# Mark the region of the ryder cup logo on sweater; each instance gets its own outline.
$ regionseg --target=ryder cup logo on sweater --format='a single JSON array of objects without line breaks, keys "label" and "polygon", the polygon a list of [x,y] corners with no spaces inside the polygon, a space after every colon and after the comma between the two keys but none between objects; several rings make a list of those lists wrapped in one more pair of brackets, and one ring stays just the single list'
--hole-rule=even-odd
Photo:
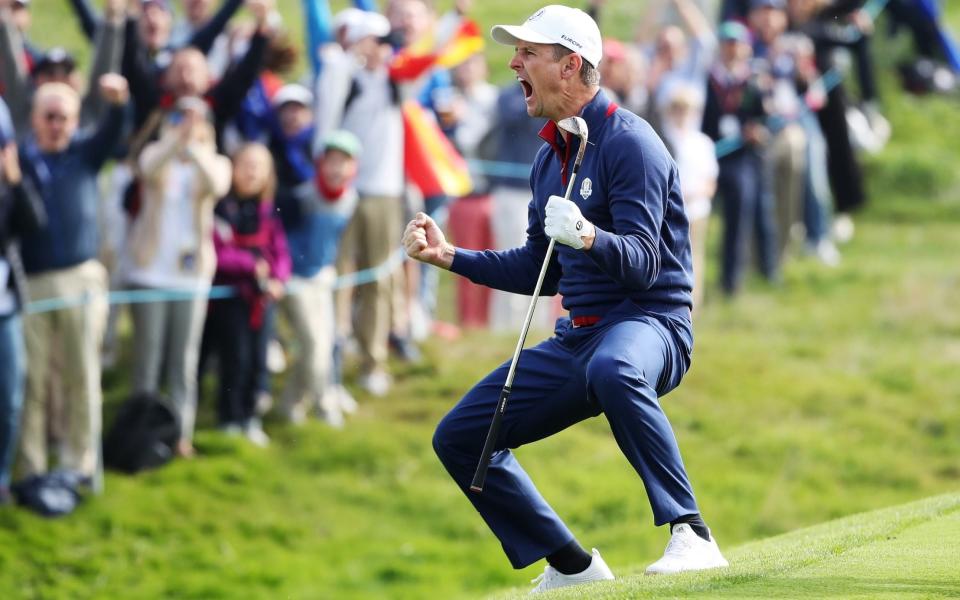
[{"label": "ryder cup logo on sweater", "polygon": [[592,182],[590,178],[585,178],[582,183],[580,190],[580,194],[583,199],[587,199],[592,193]]}]

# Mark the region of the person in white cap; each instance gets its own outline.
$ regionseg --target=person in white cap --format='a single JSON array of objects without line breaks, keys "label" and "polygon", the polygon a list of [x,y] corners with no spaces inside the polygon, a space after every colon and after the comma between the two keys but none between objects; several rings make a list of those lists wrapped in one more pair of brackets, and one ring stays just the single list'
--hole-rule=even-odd
[{"label": "person in white cap", "polygon": [[[532,167],[527,239],[524,246],[504,251],[471,251],[451,246],[433,220],[421,212],[407,225],[403,243],[410,257],[447,269],[490,287],[531,295],[552,237],[559,244],[548,265],[541,295],[561,294],[571,317],[558,319],[554,337],[522,352],[482,493],[468,492],[507,375],[509,360],[477,384],[438,425],[433,441],[438,457],[498,538],[514,568],[522,568],[546,557],[548,564],[534,592],[614,578],[598,551],[586,552],[522,470],[511,449],[554,434],[582,420],[604,413],[619,447],[644,482],[656,525],[671,524],[672,535],[664,556],[648,568],[647,573],[671,573],[727,566],[700,513],[670,424],[661,407],[659,398],[676,387],[689,367],[692,349],[691,300],[691,250],[677,167],[648,123],[613,103],[600,89],[597,67],[602,58],[601,34],[595,22],[580,10],[554,5],[538,10],[521,26],[495,26],[491,32],[495,41],[516,47],[510,64],[524,90],[528,115],[549,119],[539,135],[546,141]],[[582,117],[589,131],[589,143],[571,199],[563,198],[573,157],[584,140],[561,131],[556,122],[572,116]]]},{"label": "person in white cap", "polygon": [[322,151],[323,142],[328,134],[337,129],[341,123],[353,76],[367,61],[366,57],[379,51],[379,40],[390,33],[390,24],[383,14],[351,7],[336,14],[333,23],[333,30],[336,41],[313,49],[319,54],[322,67],[316,79],[315,95],[317,99],[314,147],[317,152]]}]

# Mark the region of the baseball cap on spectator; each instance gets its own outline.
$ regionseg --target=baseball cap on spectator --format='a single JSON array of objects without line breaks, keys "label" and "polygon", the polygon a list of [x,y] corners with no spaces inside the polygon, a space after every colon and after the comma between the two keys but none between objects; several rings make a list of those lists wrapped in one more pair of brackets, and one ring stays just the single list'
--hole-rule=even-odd
[{"label": "baseball cap on spectator", "polygon": [[357,158],[361,152],[361,143],[357,137],[351,132],[344,130],[335,130],[326,136],[323,141],[322,146],[323,153],[332,150],[337,150],[353,158]]},{"label": "baseball cap on spectator", "polygon": [[543,44],[558,44],[580,55],[595,68],[603,57],[602,38],[599,28],[593,19],[582,10],[559,5],[549,5],[540,9],[526,19],[523,25],[496,25],[491,30],[491,36],[498,43],[509,46],[515,46],[518,41]]},{"label": "baseball cap on spectator", "polygon": [[362,16],[363,10],[355,7],[348,7],[334,15],[332,25],[332,29],[337,30],[348,25],[363,17]]},{"label": "baseball cap on spectator", "polygon": [[354,44],[367,37],[372,36],[379,39],[389,34],[390,30],[390,24],[386,17],[378,12],[361,10],[354,8],[348,8],[337,14],[334,20],[335,29],[344,28],[345,40],[347,44]]},{"label": "baseball cap on spectator", "polygon": [[45,73],[60,69],[67,73],[72,73],[76,68],[76,62],[74,58],[68,51],[61,47],[53,47],[48,50],[39,58],[34,67],[33,74]]},{"label": "baseball cap on spectator", "polygon": [[15,0],[11,3],[13,7],[20,7],[29,8],[30,4],[30,0]]},{"label": "baseball cap on spectator", "polygon": [[298,84],[287,84],[280,88],[272,98],[272,105],[277,108],[291,102],[300,104],[306,107],[311,107],[313,103],[313,95],[305,86]]},{"label": "baseball cap on spectator", "polygon": [[608,38],[603,41],[603,55],[607,60],[616,62],[625,59],[627,55],[626,46],[619,40],[611,38]]},{"label": "baseball cap on spectator", "polygon": [[786,10],[786,0],[751,0],[750,5],[750,10],[756,10],[762,8],[772,8],[778,10]]},{"label": "baseball cap on spectator", "polygon": [[745,25],[737,21],[725,21],[718,29],[718,37],[721,42],[726,41],[736,41],[749,44],[751,43],[751,36],[749,31]]}]

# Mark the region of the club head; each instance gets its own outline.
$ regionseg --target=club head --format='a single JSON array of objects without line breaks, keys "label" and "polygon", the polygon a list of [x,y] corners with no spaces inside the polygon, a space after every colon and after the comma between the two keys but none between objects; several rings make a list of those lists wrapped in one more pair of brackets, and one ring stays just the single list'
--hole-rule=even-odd
[{"label": "club head", "polygon": [[588,139],[588,127],[584,119],[578,116],[566,118],[557,122],[557,126],[561,129],[579,137],[584,145]]}]

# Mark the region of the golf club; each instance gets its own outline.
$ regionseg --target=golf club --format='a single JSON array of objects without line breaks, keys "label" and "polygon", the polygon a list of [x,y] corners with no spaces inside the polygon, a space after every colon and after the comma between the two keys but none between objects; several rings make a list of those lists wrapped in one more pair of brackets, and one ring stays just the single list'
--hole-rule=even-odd
[{"label": "golf club", "polygon": [[[513,355],[505,383],[500,395],[497,407],[492,419],[477,468],[470,487],[471,492],[481,493],[492,456],[494,446],[496,442],[511,389],[520,355],[530,326],[542,285],[554,250],[555,241],[551,237],[530,302],[520,336]],[[565,192],[564,198],[569,200],[588,142],[588,128],[586,122],[580,117],[575,116],[560,120],[557,124],[560,129],[578,137],[580,141],[579,147]]]}]

